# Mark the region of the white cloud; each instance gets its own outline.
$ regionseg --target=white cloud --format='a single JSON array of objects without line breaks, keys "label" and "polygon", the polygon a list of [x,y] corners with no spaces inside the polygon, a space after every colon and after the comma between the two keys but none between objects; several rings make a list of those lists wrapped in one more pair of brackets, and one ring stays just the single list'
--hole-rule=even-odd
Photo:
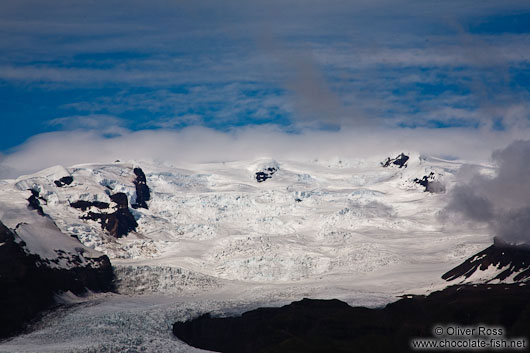
[{"label": "white cloud", "polygon": [[382,157],[402,151],[414,151],[434,155],[451,155],[470,160],[486,160],[493,149],[504,147],[515,139],[529,135],[529,129],[506,132],[494,132],[483,130],[449,129],[411,129],[391,130],[367,128],[344,130],[338,132],[306,131],[299,134],[290,134],[283,132],[272,126],[262,126],[258,128],[244,128],[226,132],[221,132],[200,127],[187,128],[180,131],[168,130],[145,130],[134,132],[127,132],[111,138],[105,138],[95,131],[69,131],[46,133],[35,136],[0,161],[1,177],[13,177],[58,164],[67,166],[79,163],[100,162],[110,163],[117,159],[124,160],[155,160],[175,163],[224,161],[253,159],[266,156],[279,159],[295,159],[310,160],[316,158],[359,158],[376,155]]},{"label": "white cloud", "polygon": [[85,115],[83,116],[72,116],[57,118],[48,121],[47,123],[52,126],[59,126],[67,130],[85,129],[92,130],[104,130],[110,128],[122,127],[125,123],[123,119],[114,116],[106,115]]}]

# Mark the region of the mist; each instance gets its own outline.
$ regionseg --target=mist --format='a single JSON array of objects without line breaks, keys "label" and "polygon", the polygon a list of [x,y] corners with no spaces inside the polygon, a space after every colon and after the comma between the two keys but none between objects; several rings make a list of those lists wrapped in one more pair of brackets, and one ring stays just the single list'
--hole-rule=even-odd
[{"label": "mist", "polygon": [[497,168],[495,175],[484,174],[476,168],[465,166],[461,169],[459,184],[452,190],[446,212],[458,218],[477,224],[485,224],[493,235],[507,242],[516,244],[525,243],[530,243],[530,184],[527,179],[530,174],[530,140],[519,140],[512,143],[504,149],[495,150],[492,154],[492,160]]},{"label": "mist", "polygon": [[[139,161],[144,160],[166,162],[175,164],[217,162],[254,159],[264,157],[287,160],[311,160],[317,158],[347,158],[352,159],[372,157],[384,158],[402,152],[416,152],[429,155],[474,161],[487,159],[494,149],[503,148],[519,136],[524,135],[527,130],[519,130],[510,132],[500,131],[460,129],[392,129],[363,127],[333,131],[314,130],[308,129],[295,133],[286,132],[275,126],[252,126],[222,131],[197,126],[176,130],[167,129],[132,131],[121,128],[111,128],[92,130],[80,129],[39,134],[4,155],[0,161],[0,178],[12,178],[34,172],[53,165],[69,166],[81,163],[111,163],[118,159],[124,161],[132,160]],[[504,161],[507,157],[497,152],[498,159]],[[515,172],[505,178],[515,177]]]}]

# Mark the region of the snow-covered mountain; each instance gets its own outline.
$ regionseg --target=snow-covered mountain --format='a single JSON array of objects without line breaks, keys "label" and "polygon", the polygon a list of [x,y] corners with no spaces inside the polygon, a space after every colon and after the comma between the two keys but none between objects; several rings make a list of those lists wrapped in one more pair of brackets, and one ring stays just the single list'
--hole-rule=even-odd
[{"label": "snow-covered mountain", "polygon": [[[106,253],[113,266],[117,292],[130,295],[174,295],[193,297],[198,308],[211,307],[211,299],[224,301],[216,308],[300,299],[304,296],[341,298],[351,303],[373,305],[390,300],[393,296],[416,290],[421,291],[446,286],[440,275],[486,246],[490,241],[487,234],[462,230],[449,232],[438,216],[445,203],[445,190],[451,190],[456,172],[463,162],[398,152],[391,155],[352,160],[343,159],[299,161],[265,159],[221,163],[174,165],[145,161],[116,162],[105,164],[85,164],[68,167],[57,166],[12,180],[0,180],[0,220],[26,243],[26,251],[50,260],[50,266],[68,266],[69,256],[82,253],[85,259]],[[56,248],[65,248],[63,258],[56,257]],[[166,321],[174,322],[174,316]]]},{"label": "snow-covered mountain", "polygon": [[[27,202],[55,222],[63,233],[76,237],[86,246],[109,255],[115,266],[140,266],[151,265],[176,267],[221,279],[252,281],[285,281],[309,279],[329,274],[364,274],[392,268],[418,261],[418,257],[410,258],[411,251],[423,258],[429,256],[421,242],[427,241],[444,242],[436,216],[441,206],[440,197],[426,193],[426,186],[418,184],[419,179],[435,175],[438,183],[450,184],[458,163],[433,159],[423,159],[413,154],[402,164],[388,164],[383,168],[379,159],[348,161],[312,161],[308,163],[262,160],[177,167],[135,162],[100,165],[86,164],[65,168],[57,166],[14,180],[3,181],[0,193],[0,219],[13,228],[25,220]],[[449,256],[461,250],[454,242],[449,248]]]},{"label": "snow-covered mountain", "polygon": [[527,245],[515,245],[506,243],[496,237],[493,245],[474,255],[458,266],[444,274],[442,278],[452,283],[521,283],[530,281],[530,247]]},{"label": "snow-covered mountain", "polygon": [[54,304],[54,297],[57,293],[70,292],[78,295],[83,294],[88,290],[95,291],[108,291],[113,289],[113,273],[109,259],[106,255],[86,247],[77,240],[61,232],[50,219],[44,216],[39,216],[43,219],[35,219],[33,223],[19,223],[13,231],[7,228],[0,222],[0,296],[2,307],[0,315],[0,339],[22,330],[26,322],[32,319],[41,311]]}]

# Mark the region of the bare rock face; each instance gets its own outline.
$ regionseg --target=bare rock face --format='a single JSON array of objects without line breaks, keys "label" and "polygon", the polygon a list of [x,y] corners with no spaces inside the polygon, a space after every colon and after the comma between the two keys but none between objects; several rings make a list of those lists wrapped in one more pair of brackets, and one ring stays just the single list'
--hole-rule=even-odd
[{"label": "bare rock face", "polygon": [[40,201],[42,201],[46,202],[46,200],[39,195],[39,191],[38,191],[34,189],[29,189],[30,193],[31,191],[31,196],[27,199],[28,203],[28,209],[32,209],[37,211],[39,215],[44,216],[46,215],[41,205]]},{"label": "bare rock face", "polygon": [[136,202],[131,206],[134,208],[143,208],[148,209],[148,206],[146,202],[150,200],[150,190],[148,186],[147,187],[147,182],[146,177],[142,169],[137,167],[133,171],[136,176],[134,183],[136,190]]},{"label": "bare rock face", "polygon": [[55,180],[54,183],[57,187],[62,187],[66,185],[70,185],[73,181],[73,177],[71,176],[65,176],[59,179],[60,180]]},{"label": "bare rock face", "polygon": [[392,158],[388,157],[384,162],[381,162],[381,166],[386,168],[392,166],[397,166],[400,168],[407,167],[407,163],[409,159],[409,156],[408,156],[403,153],[400,154],[394,158]]},{"label": "bare rock face", "polygon": [[[0,338],[11,336],[24,329],[26,323],[36,317],[39,312],[54,305],[54,294],[59,292],[70,291],[77,295],[82,294],[88,289],[92,291],[113,291],[113,271],[108,257],[104,255],[94,258],[81,258],[84,254],[67,254],[58,249],[59,259],[68,257],[71,261],[68,268],[62,268],[38,255],[29,252],[24,241],[19,238],[16,233],[6,227],[0,221],[0,301],[1,305],[0,316]],[[65,235],[65,238],[71,238]]]},{"label": "bare rock face", "polygon": [[85,211],[90,208],[93,207],[100,209],[108,209],[110,205],[109,204],[109,203],[98,201],[90,201],[80,200],[69,204],[71,207],[75,208],[80,209],[83,211]]},{"label": "bare rock face", "polygon": [[[91,220],[99,222],[102,228],[111,235],[117,238],[125,236],[131,231],[135,231],[138,225],[135,218],[129,208],[129,200],[125,193],[120,192],[110,195],[110,199],[115,205],[113,206],[107,202],[97,201],[92,201],[80,200],[70,203],[71,207],[78,209],[86,213],[79,217],[82,219]],[[146,176],[141,168],[134,168],[134,173],[137,177],[133,182],[136,188],[136,202],[130,206],[134,208],[148,208],[147,201],[150,201],[150,190],[147,185]]]},{"label": "bare rock face", "polygon": [[265,181],[268,179],[272,178],[272,175],[276,173],[278,170],[277,168],[273,167],[269,167],[267,168],[266,168],[261,171],[256,172],[255,175],[256,181],[260,183]]},{"label": "bare rock face", "polygon": [[[478,253],[472,256],[461,264],[443,275],[442,278],[448,281],[459,280],[464,281],[475,277],[484,282],[500,281],[504,281],[508,279],[512,282],[530,282],[530,245],[514,245],[506,243],[496,238],[493,245]],[[484,277],[489,276],[489,278]]]},{"label": "bare rock face", "polygon": [[116,203],[117,209],[112,213],[102,213],[90,211],[85,215],[80,218],[84,219],[88,219],[100,222],[102,228],[109,232],[109,234],[117,238],[127,235],[130,232],[135,230],[138,225],[128,206],[128,202],[127,195],[123,193],[117,193],[111,196],[111,200]]},{"label": "bare rock face", "polygon": [[445,187],[441,182],[436,179],[436,175],[434,172],[430,172],[429,175],[424,176],[420,179],[416,178],[412,181],[424,187],[425,188],[424,192],[437,193],[441,193],[445,192]]}]

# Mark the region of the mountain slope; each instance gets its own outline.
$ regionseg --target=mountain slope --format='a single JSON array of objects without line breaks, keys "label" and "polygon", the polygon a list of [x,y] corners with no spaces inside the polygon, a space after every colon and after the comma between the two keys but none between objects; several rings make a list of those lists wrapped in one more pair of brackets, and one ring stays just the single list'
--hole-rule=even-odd
[{"label": "mountain slope", "polygon": [[[268,158],[252,161],[175,166],[147,162],[137,163],[86,164],[65,168],[59,166],[13,180],[2,181],[0,192],[0,219],[13,228],[21,222],[31,224],[33,219],[26,220],[28,200],[34,194],[34,205],[52,219],[62,232],[75,237],[88,247],[107,254],[117,267],[127,266],[127,273],[133,272],[131,266],[164,266],[182,269],[221,280],[261,282],[316,280],[322,276],[367,279],[392,273],[430,270],[434,275],[440,265],[469,254],[476,248],[466,248],[463,255],[464,235],[445,236],[435,214],[442,208],[442,194],[424,193],[424,188],[414,181],[426,175],[436,175],[439,182],[450,188],[453,174],[461,163],[421,157],[416,154],[397,154],[400,163],[390,163],[385,167],[381,165],[381,158],[350,160],[276,161]],[[441,264],[431,267],[435,258]],[[25,211],[14,215],[16,209]]]},{"label": "mountain slope", "polygon": [[482,251],[474,255],[455,268],[445,273],[442,278],[448,281],[452,281],[462,283],[504,283],[525,282],[530,281],[530,247],[527,245],[514,245],[503,242],[496,238],[494,244]]},{"label": "mountain slope", "polygon": [[112,281],[113,277],[112,270],[108,257],[88,249],[74,239],[70,239],[59,231],[48,219],[38,224],[29,225],[23,224],[17,227],[17,233],[11,231],[0,222],[0,289],[0,300],[2,307],[0,314],[0,338],[8,336],[22,329],[25,323],[35,317],[41,310],[45,309],[54,303],[54,294],[69,291],[76,294],[83,294],[86,290],[99,291],[108,291],[113,289]]}]

